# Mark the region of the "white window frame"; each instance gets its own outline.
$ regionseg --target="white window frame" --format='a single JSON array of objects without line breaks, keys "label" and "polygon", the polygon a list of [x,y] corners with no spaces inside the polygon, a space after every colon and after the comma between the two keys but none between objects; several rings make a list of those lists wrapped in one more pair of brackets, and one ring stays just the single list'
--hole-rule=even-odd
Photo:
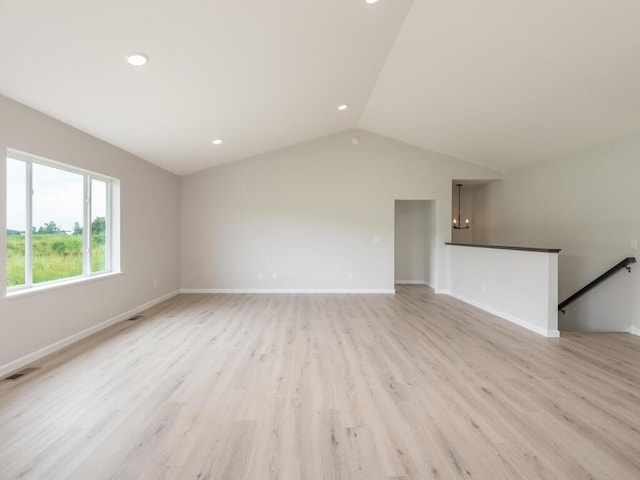
[{"label": "white window frame", "polygon": [[[30,154],[8,148],[6,158],[24,162],[26,166],[25,185],[26,196],[25,259],[25,284],[6,287],[7,296],[17,293],[23,293],[40,290],[55,286],[77,283],[77,282],[119,273],[119,237],[113,233],[119,231],[119,214],[115,215],[119,201],[119,180],[115,178]],[[82,248],[83,256],[83,268],[82,275],[33,284],[32,260],[33,256],[33,181],[33,164],[37,164],[83,176],[83,244]],[[95,272],[91,272],[91,220],[92,180],[104,181],[106,185],[105,250],[105,269]],[[4,255],[8,254],[5,248]],[[6,209],[10,208],[7,203]]]}]

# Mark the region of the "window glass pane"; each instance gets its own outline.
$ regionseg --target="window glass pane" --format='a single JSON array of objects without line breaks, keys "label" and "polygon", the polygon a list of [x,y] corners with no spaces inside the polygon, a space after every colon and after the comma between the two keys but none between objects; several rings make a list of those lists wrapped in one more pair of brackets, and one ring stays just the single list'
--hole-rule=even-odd
[{"label": "window glass pane", "polygon": [[106,182],[94,179],[92,179],[91,184],[91,272],[98,272],[106,269],[106,250],[105,246],[106,224],[107,186]]},{"label": "window glass pane", "polygon": [[26,220],[26,163],[21,161],[7,158],[7,209],[6,220],[7,249],[6,253],[7,263],[7,287],[25,284],[25,242]]},{"label": "window glass pane", "polygon": [[33,227],[35,232],[33,236],[33,255],[32,262],[33,284],[82,275],[83,267],[82,235],[78,234],[83,227],[83,190],[84,180],[82,175],[34,163],[33,168]]}]

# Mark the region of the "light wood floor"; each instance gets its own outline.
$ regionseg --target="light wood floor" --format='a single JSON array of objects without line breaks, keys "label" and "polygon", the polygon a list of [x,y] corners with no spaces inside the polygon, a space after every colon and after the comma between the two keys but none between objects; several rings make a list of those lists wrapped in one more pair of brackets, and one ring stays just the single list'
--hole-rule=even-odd
[{"label": "light wood floor", "polygon": [[640,338],[625,334],[566,334],[560,339],[546,339],[445,296],[435,296],[429,288],[401,286],[398,295],[182,295],[148,311],[142,320],[122,323],[36,364],[40,369],[16,381],[0,381],[0,478],[75,479],[368,479],[640,479]]}]

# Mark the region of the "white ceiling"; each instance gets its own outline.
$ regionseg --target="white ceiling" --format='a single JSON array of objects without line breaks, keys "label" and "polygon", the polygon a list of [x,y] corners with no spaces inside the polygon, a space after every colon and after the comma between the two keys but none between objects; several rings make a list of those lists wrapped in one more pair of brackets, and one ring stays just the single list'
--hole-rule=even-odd
[{"label": "white ceiling", "polygon": [[[181,1],[117,0],[90,3],[85,0],[0,0],[0,94],[6,95],[181,175],[349,128],[360,127],[459,158],[505,170],[527,163],[555,158],[576,149],[640,129],[640,0],[382,0],[371,6],[360,0],[185,0]],[[144,50],[151,59],[145,67],[134,68],[124,63],[126,53]],[[210,144],[218,136],[226,140],[220,147]],[[342,102],[351,106],[345,113],[336,110]]]},{"label": "white ceiling", "polygon": [[[186,173],[354,127],[359,118],[410,5],[410,0],[383,1],[371,6],[359,0],[110,0],[99,2],[83,0],[0,0],[0,94],[13,98],[176,173]],[[133,51],[145,51],[151,59],[146,66],[135,68],[125,63],[125,55]],[[348,102],[352,108],[340,113],[336,106]],[[226,141],[220,146],[212,146],[211,140],[220,137]]]},{"label": "white ceiling", "polygon": [[459,158],[504,170],[533,162],[549,160],[603,140],[640,130],[640,0],[427,0],[415,2],[397,39],[359,123],[360,127]]}]

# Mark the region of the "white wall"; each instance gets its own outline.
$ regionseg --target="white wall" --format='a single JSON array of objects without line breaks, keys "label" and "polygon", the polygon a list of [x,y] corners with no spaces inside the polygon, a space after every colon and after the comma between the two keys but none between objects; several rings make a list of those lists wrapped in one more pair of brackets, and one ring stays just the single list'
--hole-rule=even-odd
[{"label": "white wall", "polygon": [[493,237],[490,230],[491,226],[490,215],[491,215],[490,206],[488,203],[488,197],[486,193],[488,190],[488,184],[475,185],[471,188],[469,193],[472,198],[471,207],[471,215],[473,223],[471,231],[472,237],[471,243],[478,244],[488,244]]},{"label": "white wall", "polygon": [[395,202],[395,230],[394,247],[395,283],[421,284],[432,285],[432,269],[434,265],[432,255],[435,251],[436,234],[435,229],[435,201],[419,200],[400,200]]},{"label": "white wall", "polygon": [[449,266],[451,271],[447,293],[457,298],[508,320],[544,336],[551,337],[558,337],[558,253],[552,253],[448,245]]},{"label": "white wall", "polygon": [[[122,275],[10,299],[0,298],[0,371],[10,364],[19,368],[19,359],[99,324],[178,289],[179,267],[179,238],[178,229],[179,181],[178,177],[100,140],[6,98],[0,95],[0,212],[5,212],[5,157],[7,148],[12,148],[118,178],[121,182],[121,261]],[[6,285],[5,261],[0,263],[0,291],[4,292]],[[0,236],[0,251],[3,257],[6,250],[5,233]],[[0,232],[5,232],[5,215],[0,213]],[[152,286],[157,279],[157,287]]]},{"label": "white wall", "polygon": [[[181,178],[181,288],[186,289],[291,289],[390,290],[394,289],[394,201],[398,199],[437,199],[436,258],[438,272],[434,282],[445,283],[444,242],[450,240],[451,200],[451,179],[456,178],[501,178],[501,173],[363,131],[347,131],[253,158],[217,167]],[[360,144],[351,143],[354,134],[361,138]]]},{"label": "white wall", "polygon": [[[632,135],[585,149],[565,158],[508,171],[503,181],[494,182],[474,189],[474,209],[483,209],[484,213],[473,213],[489,225],[477,242],[556,248],[562,248],[559,257],[559,299],[563,300],[627,256],[638,256],[638,251],[630,249],[630,240],[640,238],[640,135]],[[560,330],[622,331],[640,327],[640,268],[636,267],[631,274],[622,271],[569,307],[566,316],[559,316]]]}]

